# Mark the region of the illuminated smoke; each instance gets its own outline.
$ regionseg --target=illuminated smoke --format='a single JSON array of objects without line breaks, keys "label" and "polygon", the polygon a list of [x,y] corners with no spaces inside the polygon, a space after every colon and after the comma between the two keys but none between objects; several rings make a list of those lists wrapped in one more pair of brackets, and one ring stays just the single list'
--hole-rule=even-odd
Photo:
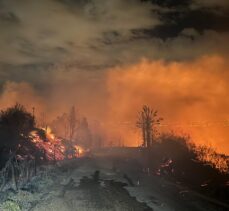
[{"label": "illuminated smoke", "polygon": [[125,139],[127,143],[136,145],[138,142],[138,136],[134,137],[127,137],[135,131],[130,128],[136,120],[137,111],[140,110],[143,104],[147,104],[153,108],[159,110],[159,114],[165,119],[161,128],[162,132],[172,130],[176,132],[190,134],[195,143],[207,145],[211,145],[219,151],[229,153],[229,147],[228,143],[229,133],[229,92],[228,77],[229,79],[228,63],[225,58],[218,56],[212,56],[210,57],[204,57],[195,61],[179,62],[151,61],[144,60],[138,64],[122,67],[118,67],[109,71],[107,84],[109,92],[109,120],[116,122],[125,122],[129,122],[129,129],[123,132],[121,127],[119,131]]},{"label": "illuminated smoke", "polygon": [[38,95],[38,94],[33,87],[29,84],[25,82],[16,83],[16,82],[9,81],[4,84],[2,93],[0,95],[0,106],[1,110],[5,109],[15,104],[15,103],[19,103],[23,105],[32,113],[33,107],[37,107],[37,110],[41,111],[45,109],[45,102],[46,102],[44,98]]},{"label": "illuminated smoke", "polygon": [[227,57],[217,56],[207,56],[193,61],[172,62],[143,60],[134,64],[121,66],[104,71],[96,72],[91,72],[74,70],[74,67],[67,71],[60,66],[54,71],[50,77],[50,85],[51,89],[46,90],[46,96],[40,96],[30,84],[26,83],[7,82],[4,86],[3,90],[0,96],[0,105],[1,109],[8,107],[17,102],[25,105],[29,111],[32,111],[32,106],[36,107],[36,114],[45,113],[46,117],[49,121],[69,110],[72,105],[75,105],[77,110],[81,116],[86,116],[92,129],[97,130],[105,136],[106,144],[135,146],[141,144],[141,137],[136,126],[137,113],[141,109],[142,105],[146,104],[159,111],[159,115],[164,118],[160,131],[174,131],[180,133],[190,134],[195,143],[200,144],[209,145],[215,148],[220,152],[229,153],[229,146],[228,142],[229,132],[229,88],[228,81],[229,75]]}]

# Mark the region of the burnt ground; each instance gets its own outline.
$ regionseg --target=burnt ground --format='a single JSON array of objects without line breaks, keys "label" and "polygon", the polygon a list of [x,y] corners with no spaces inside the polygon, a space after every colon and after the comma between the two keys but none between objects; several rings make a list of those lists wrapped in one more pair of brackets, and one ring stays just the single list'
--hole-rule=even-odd
[{"label": "burnt ground", "polygon": [[114,160],[107,157],[96,156],[89,158],[84,158],[60,162],[55,165],[45,166],[38,176],[34,178],[31,182],[17,192],[10,190],[0,194],[0,210],[11,211],[9,210],[54,211],[90,211],[94,210],[129,211],[127,210],[136,211],[146,210],[163,211],[202,211],[206,210],[213,211],[217,210],[221,211],[228,210],[227,204],[221,204],[217,201],[195,192],[179,184],[168,182],[163,178],[145,174],[140,171],[139,167],[135,161],[129,160],[114,164]]}]

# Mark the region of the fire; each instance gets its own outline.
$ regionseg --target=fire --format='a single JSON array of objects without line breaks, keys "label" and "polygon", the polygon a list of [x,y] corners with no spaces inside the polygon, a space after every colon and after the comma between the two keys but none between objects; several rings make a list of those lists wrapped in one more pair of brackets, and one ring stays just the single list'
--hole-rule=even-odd
[{"label": "fire", "polygon": [[82,156],[84,151],[83,148],[77,145],[74,145],[69,141],[59,138],[58,138],[53,134],[51,128],[49,127],[45,127],[47,128],[42,128],[37,131],[32,131],[30,134],[30,138],[33,143],[42,151],[44,152],[42,157],[40,158],[42,159],[55,160],[62,160],[66,158],[72,158]]},{"label": "fire", "polygon": [[53,134],[51,129],[48,125],[47,127],[43,129],[45,131],[46,137],[50,142],[55,142],[56,139],[54,134]]},{"label": "fire", "polygon": [[30,136],[32,142],[34,142],[37,147],[44,152],[43,157],[40,159],[57,160],[63,160],[64,158],[64,154],[65,148],[62,144],[60,139],[56,138],[53,136],[47,136],[47,139],[45,140],[39,135],[37,131],[33,131]]},{"label": "fire", "polygon": [[[134,121],[136,123],[137,113],[141,108],[145,104],[159,111],[159,113],[164,120],[159,129],[160,133],[173,131],[177,134],[185,134],[190,136],[195,145],[201,147],[202,145],[213,150],[202,150],[196,149],[200,160],[209,162],[222,171],[227,171],[229,164],[228,158],[224,158],[217,153],[229,154],[229,146],[228,142],[229,132],[228,128],[229,110],[229,91],[228,80],[229,76],[228,67],[228,58],[220,56],[206,56],[192,61],[172,62],[143,60],[138,64],[122,66],[109,70],[107,84],[109,95],[107,122],[110,121],[116,123],[115,127],[108,127],[109,134],[119,134],[125,144],[131,146],[138,146],[141,139],[136,128],[134,128]],[[124,122],[131,122],[125,125]]]},{"label": "fire", "polygon": [[227,173],[229,170],[229,156],[227,156],[216,153],[214,149],[209,147],[204,146],[203,146],[196,147],[195,150],[197,154],[199,160],[202,161],[209,163],[209,165],[210,165],[222,172]]},{"label": "fire", "polygon": [[75,145],[74,146],[76,153],[76,157],[79,157],[83,155],[85,151],[84,150],[81,146]]}]

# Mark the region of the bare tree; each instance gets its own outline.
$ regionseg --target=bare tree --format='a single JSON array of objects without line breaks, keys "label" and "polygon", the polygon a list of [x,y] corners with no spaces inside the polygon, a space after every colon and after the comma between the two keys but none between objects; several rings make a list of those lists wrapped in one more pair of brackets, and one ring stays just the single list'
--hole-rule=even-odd
[{"label": "bare tree", "polygon": [[86,148],[90,148],[92,145],[92,136],[90,128],[88,122],[87,118],[83,117],[79,123],[79,127],[77,131],[79,133],[77,134],[78,144],[79,144],[84,147]]},{"label": "bare tree", "polygon": [[69,140],[73,141],[72,140],[76,129],[77,122],[76,115],[75,107],[73,105],[72,108],[70,110],[69,117],[68,115],[69,130]]},{"label": "bare tree", "polygon": [[69,131],[68,124],[68,115],[65,113],[64,113],[61,118],[62,118],[62,124],[64,131],[64,136],[62,136],[66,139],[67,139],[68,131]]},{"label": "bare tree", "polygon": [[46,115],[44,112],[42,112],[40,118],[40,125],[43,129],[44,128],[47,126]]},{"label": "bare tree", "polygon": [[157,111],[150,108],[149,106],[145,105],[144,105],[142,109],[139,113],[137,123],[137,127],[141,129],[142,131],[142,135],[143,141],[142,146],[145,147],[150,147],[158,132],[157,126],[160,124],[163,119],[159,117],[158,118],[158,113]]},{"label": "bare tree", "polygon": [[51,127],[55,133],[56,134],[61,137],[65,139],[67,139],[69,136],[69,114],[65,113],[64,113],[61,115],[56,117],[56,119],[51,122]]}]

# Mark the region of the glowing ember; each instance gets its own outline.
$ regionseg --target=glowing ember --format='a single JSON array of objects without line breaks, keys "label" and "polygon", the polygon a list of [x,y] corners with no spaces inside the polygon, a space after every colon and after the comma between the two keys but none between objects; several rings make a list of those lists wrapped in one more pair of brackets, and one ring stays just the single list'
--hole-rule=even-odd
[{"label": "glowing ember", "polygon": [[209,147],[201,146],[203,147],[198,147],[196,148],[196,152],[200,161],[206,162],[210,165],[222,172],[226,172],[225,173],[229,171],[229,157],[227,156],[216,153],[215,150]]},{"label": "glowing ember", "polygon": [[83,155],[84,151],[82,147],[77,145],[74,146],[76,153],[76,157],[79,157]]},{"label": "glowing ember", "polygon": [[48,128],[43,128],[38,131],[32,131],[30,134],[31,141],[42,151],[45,153],[41,159],[56,160],[62,160],[66,158],[71,158],[83,156],[82,155],[84,151],[83,148],[77,145],[75,145],[71,147],[72,143],[69,141],[64,140],[60,138],[55,137],[50,128],[51,127],[46,127]]}]

